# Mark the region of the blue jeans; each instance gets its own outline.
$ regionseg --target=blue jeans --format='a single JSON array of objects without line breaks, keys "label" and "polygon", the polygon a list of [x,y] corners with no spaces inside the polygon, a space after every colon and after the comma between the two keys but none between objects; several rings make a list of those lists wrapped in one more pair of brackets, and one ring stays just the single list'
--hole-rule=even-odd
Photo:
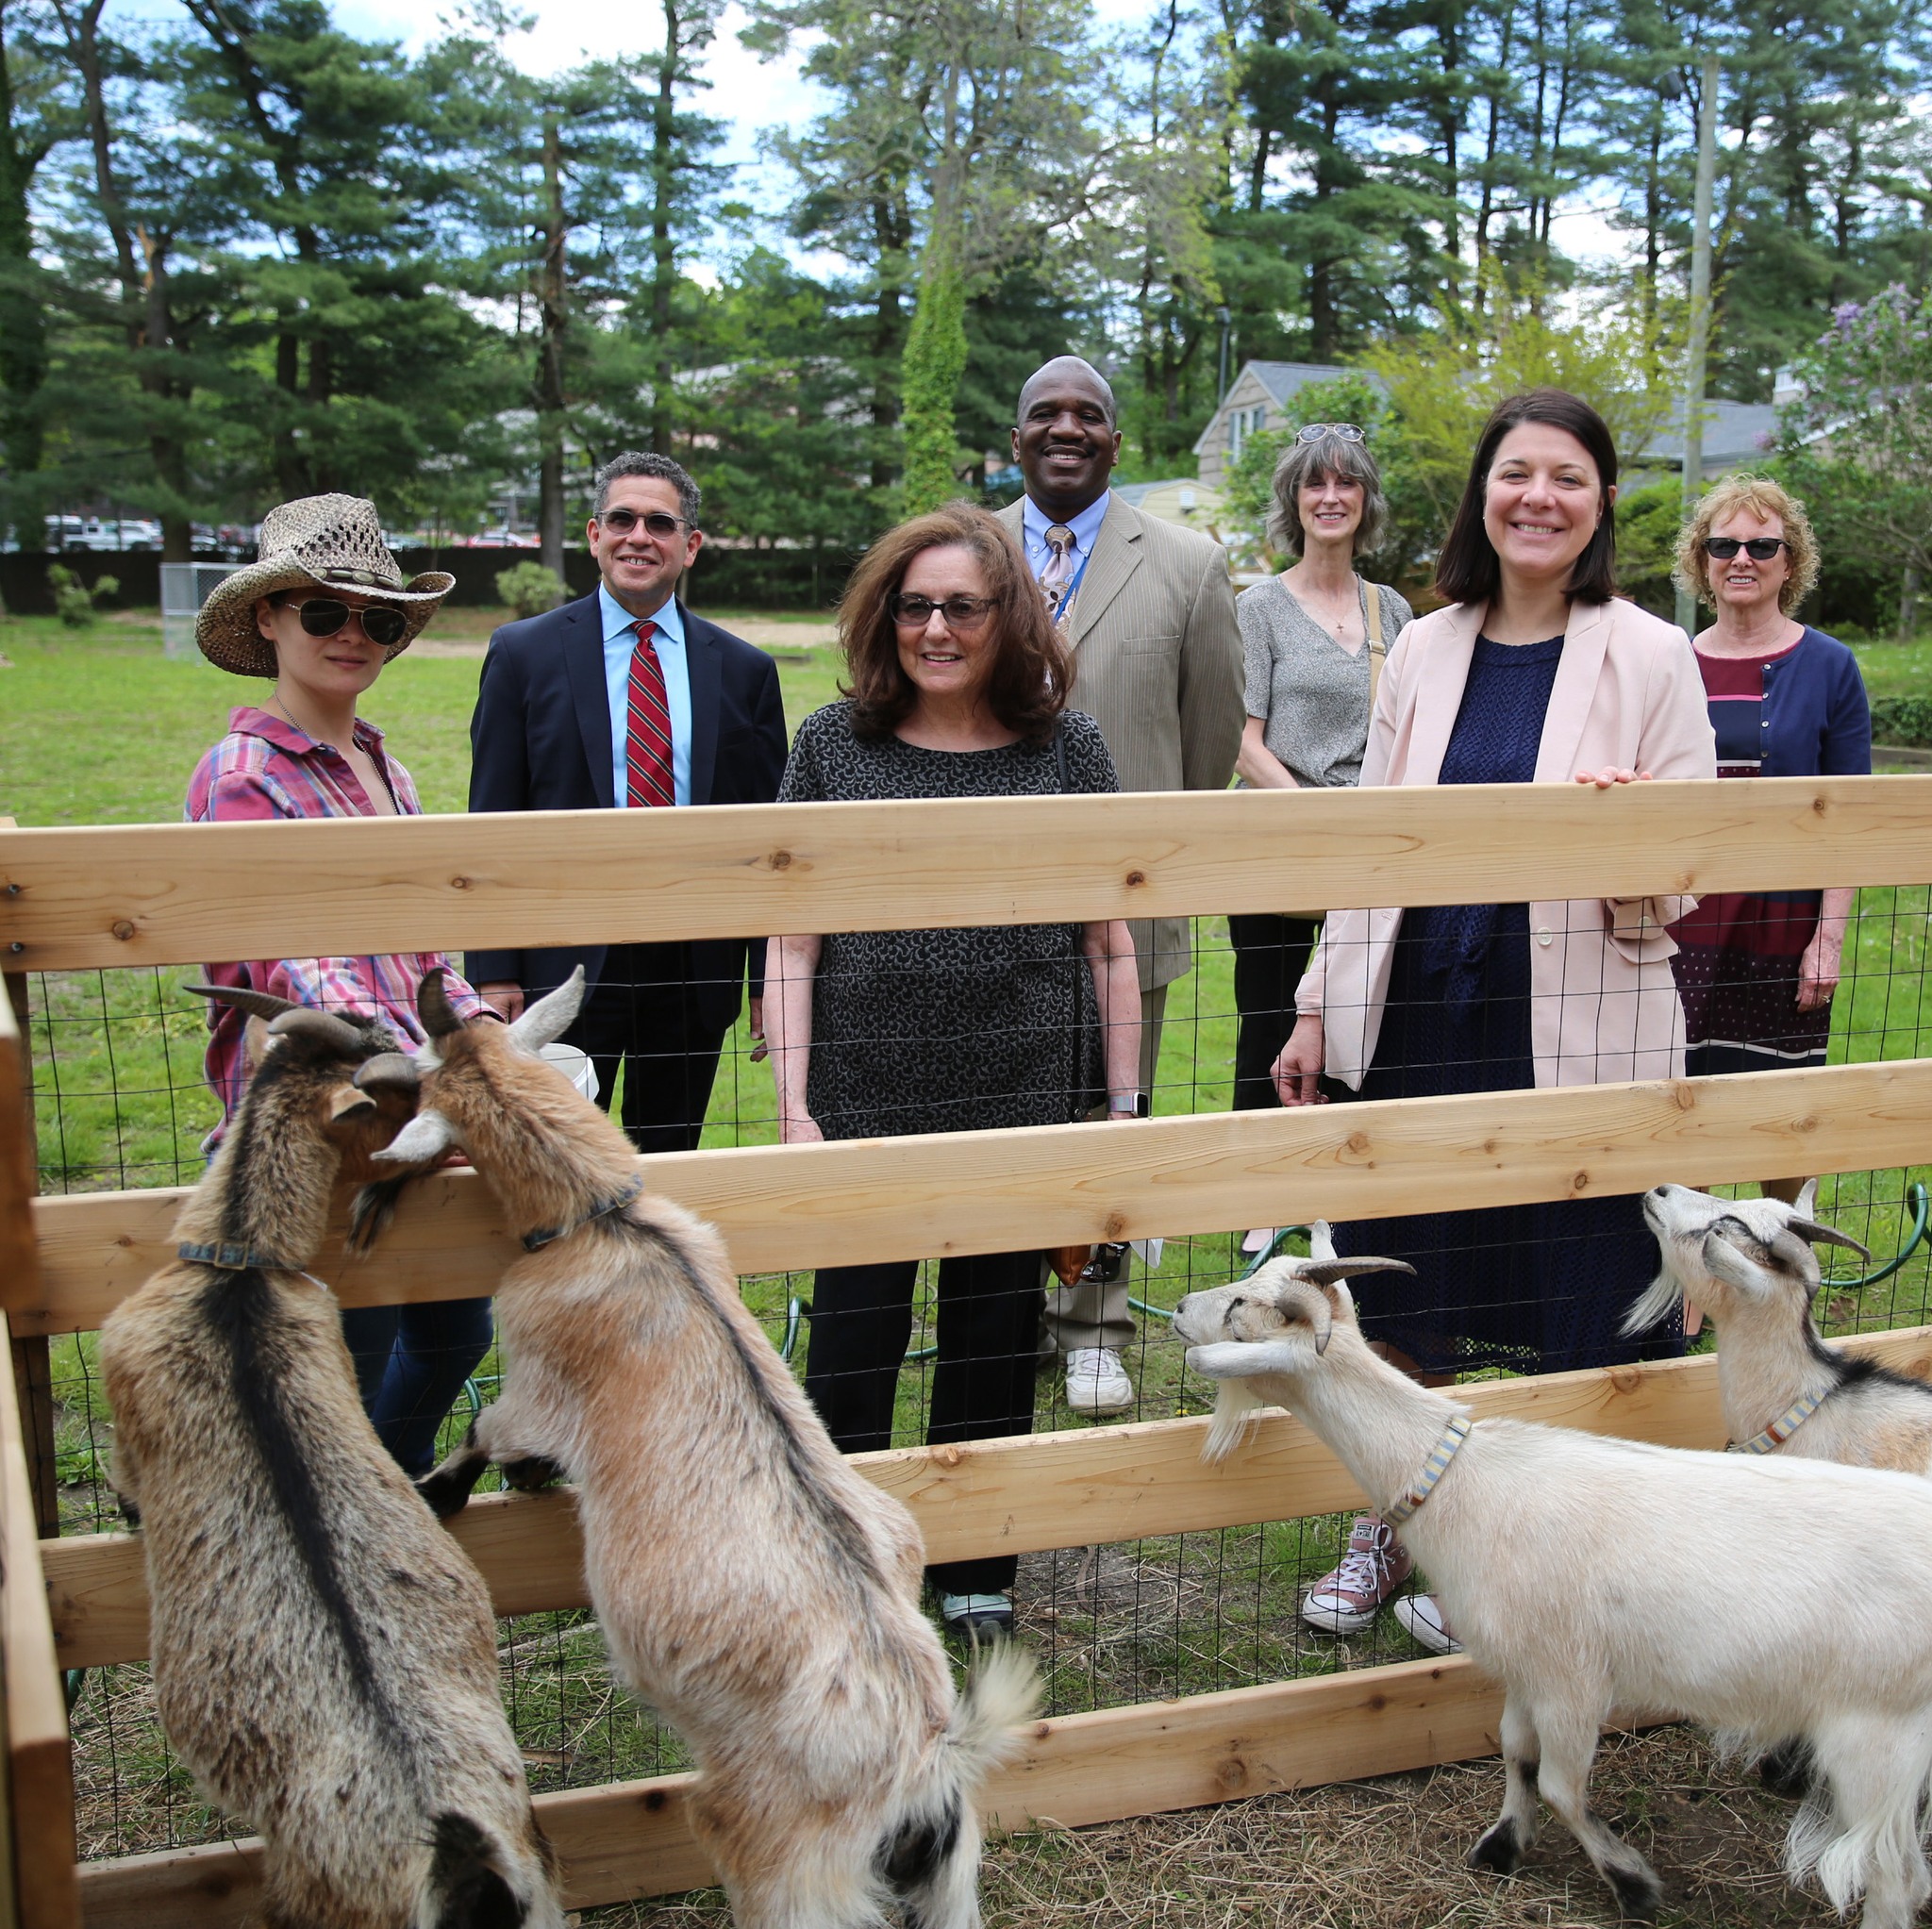
[{"label": "blue jeans", "polygon": [[343,1333],[355,1364],[360,1399],[382,1442],[410,1478],[422,1478],[435,1464],[437,1432],[474,1371],[488,1351],[494,1334],[491,1300],[482,1298],[344,1309],[341,1316]]}]

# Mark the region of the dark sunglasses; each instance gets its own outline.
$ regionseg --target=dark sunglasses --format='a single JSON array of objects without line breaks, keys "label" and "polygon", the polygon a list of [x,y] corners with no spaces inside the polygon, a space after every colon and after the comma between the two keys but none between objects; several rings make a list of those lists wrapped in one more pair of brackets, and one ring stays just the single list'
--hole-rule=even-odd
[{"label": "dark sunglasses", "polygon": [[1712,559],[1728,560],[1735,558],[1741,547],[1754,561],[1770,561],[1782,550],[1788,550],[1791,545],[1783,539],[1759,538],[1745,540],[1724,537],[1707,537],[1702,547]]},{"label": "dark sunglasses", "polygon": [[692,529],[697,525],[662,510],[641,513],[627,507],[619,507],[608,509],[597,519],[605,529],[617,536],[626,535],[641,524],[648,535],[662,540],[669,540],[676,536],[680,529]]},{"label": "dark sunglasses", "polygon": [[894,594],[889,607],[894,622],[901,626],[924,628],[936,610],[941,614],[949,629],[966,631],[981,627],[996,605],[993,599],[955,595],[940,602],[916,594]]},{"label": "dark sunglasses", "polygon": [[391,606],[373,605],[358,608],[334,598],[312,598],[298,604],[285,606],[296,610],[304,632],[318,639],[335,636],[344,629],[352,616],[358,618],[364,634],[374,643],[389,649],[403,640],[408,627],[408,613]]}]

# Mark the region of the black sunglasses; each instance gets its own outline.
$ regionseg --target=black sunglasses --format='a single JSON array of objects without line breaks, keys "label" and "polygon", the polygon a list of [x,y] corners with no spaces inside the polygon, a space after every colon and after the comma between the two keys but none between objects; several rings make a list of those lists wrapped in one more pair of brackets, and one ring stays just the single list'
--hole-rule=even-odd
[{"label": "black sunglasses", "polygon": [[1782,550],[1788,550],[1791,545],[1783,539],[1758,538],[1746,540],[1725,537],[1707,537],[1704,541],[1704,549],[1710,557],[1720,560],[1733,560],[1741,547],[1753,560],[1770,561]]},{"label": "black sunglasses", "polygon": [[352,616],[357,617],[366,637],[380,647],[390,648],[400,642],[408,630],[408,613],[391,606],[376,605],[356,607],[335,598],[312,598],[298,604],[287,605],[297,612],[304,632],[318,639],[335,636],[344,629]]},{"label": "black sunglasses", "polygon": [[921,595],[901,593],[891,597],[890,607],[895,623],[902,626],[923,628],[928,624],[935,610],[940,612],[950,629],[966,631],[981,627],[995,606],[995,599],[955,595],[939,602]]},{"label": "black sunglasses", "polygon": [[627,507],[620,507],[608,509],[597,519],[605,529],[617,536],[628,534],[641,524],[647,534],[661,540],[673,539],[682,529],[693,529],[697,526],[687,520],[661,510],[640,513]]}]

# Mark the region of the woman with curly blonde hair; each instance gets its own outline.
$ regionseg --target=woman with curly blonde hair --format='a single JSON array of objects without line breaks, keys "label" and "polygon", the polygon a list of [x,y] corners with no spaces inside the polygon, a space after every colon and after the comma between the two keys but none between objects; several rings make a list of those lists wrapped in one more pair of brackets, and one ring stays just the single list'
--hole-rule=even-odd
[{"label": "woman with curly blonde hair", "polygon": [[[1693,639],[1716,739],[1720,777],[1870,773],[1871,730],[1866,694],[1857,661],[1846,645],[1791,614],[1817,581],[1818,546],[1803,505],[1769,477],[1734,473],[1699,499],[1680,536],[1674,578],[1684,590],[1714,610],[1714,622]],[[1688,1026],[1688,1072],[1702,1075],[1824,1063],[1852,890],[1714,894],[1673,928],[1680,948],[1675,963]],[[1791,1200],[1800,1180],[1765,1182],[1765,1192]]]}]

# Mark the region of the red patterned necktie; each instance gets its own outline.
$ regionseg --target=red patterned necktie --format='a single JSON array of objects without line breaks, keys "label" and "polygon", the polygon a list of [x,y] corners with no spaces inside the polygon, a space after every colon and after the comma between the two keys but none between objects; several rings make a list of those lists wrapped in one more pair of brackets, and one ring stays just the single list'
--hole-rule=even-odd
[{"label": "red patterned necktie", "polygon": [[657,627],[653,622],[641,619],[633,624],[638,640],[632,654],[628,682],[626,762],[628,805],[633,807],[671,807],[675,804],[672,740],[663,673],[652,641]]}]

